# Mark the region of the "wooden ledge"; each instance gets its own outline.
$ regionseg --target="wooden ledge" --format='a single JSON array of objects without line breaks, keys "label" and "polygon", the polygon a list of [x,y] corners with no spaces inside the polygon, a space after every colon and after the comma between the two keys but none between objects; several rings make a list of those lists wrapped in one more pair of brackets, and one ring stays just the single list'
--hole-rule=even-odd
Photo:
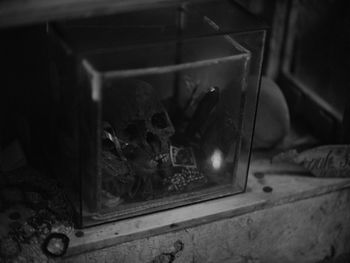
[{"label": "wooden ledge", "polygon": [[[250,174],[248,178],[248,185],[246,193],[205,202],[129,219],[90,228],[83,230],[84,235],[78,239],[72,232],[70,236],[71,242],[67,257],[99,249],[134,240],[161,234],[215,221],[263,209],[325,194],[347,188],[350,188],[350,179],[337,178],[335,179],[322,179],[310,177],[298,176],[293,176],[283,173],[276,175],[270,174],[262,176],[254,176],[253,173],[266,169],[266,163],[256,161],[252,163]],[[273,190],[270,192],[264,192],[267,190]]]}]

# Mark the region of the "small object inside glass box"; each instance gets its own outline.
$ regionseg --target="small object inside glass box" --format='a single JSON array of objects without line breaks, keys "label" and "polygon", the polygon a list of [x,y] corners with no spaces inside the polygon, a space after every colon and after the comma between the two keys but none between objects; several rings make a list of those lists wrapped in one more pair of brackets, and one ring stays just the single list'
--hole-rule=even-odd
[{"label": "small object inside glass box", "polygon": [[50,24],[48,30],[50,46],[51,75],[53,89],[59,96],[53,95],[52,119],[57,121],[51,125],[55,151],[52,155],[53,170],[65,186],[79,213],[78,225],[89,226],[108,221],[117,220],[243,192],[245,188],[257,99],[266,29],[264,24],[232,1],[219,1],[205,0],[201,1],[122,13],[102,18],[91,18]]}]

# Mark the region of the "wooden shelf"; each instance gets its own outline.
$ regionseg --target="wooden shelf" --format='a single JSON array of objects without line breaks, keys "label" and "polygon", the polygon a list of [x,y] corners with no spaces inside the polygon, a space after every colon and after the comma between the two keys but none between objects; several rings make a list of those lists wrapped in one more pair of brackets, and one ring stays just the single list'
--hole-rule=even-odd
[{"label": "wooden shelf", "polygon": [[[248,187],[246,193],[213,200],[192,205],[159,212],[142,216],[89,228],[83,229],[84,237],[76,237],[73,232],[70,235],[70,245],[67,257],[110,247],[135,240],[139,240],[150,237],[189,228],[238,216],[283,205],[324,195],[344,189],[350,189],[350,178],[319,178],[304,176],[289,175],[294,172],[300,172],[300,168],[296,166],[272,166],[268,160],[257,160],[252,163],[248,180]],[[262,178],[258,178],[253,175],[256,172],[265,172],[271,170],[285,170],[279,174],[267,174]],[[269,186],[274,191],[268,192],[263,191],[264,186]]]},{"label": "wooden shelf", "polygon": [[105,15],[132,10],[137,10],[144,9],[150,6],[161,6],[167,4],[175,4],[180,2],[183,0],[2,0],[0,3],[0,28],[29,25],[62,19]]}]

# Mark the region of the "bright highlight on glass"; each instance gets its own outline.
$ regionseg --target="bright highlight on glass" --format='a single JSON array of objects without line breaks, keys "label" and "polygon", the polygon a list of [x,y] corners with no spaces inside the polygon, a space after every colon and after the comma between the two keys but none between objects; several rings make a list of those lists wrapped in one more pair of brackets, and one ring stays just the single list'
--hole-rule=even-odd
[{"label": "bright highlight on glass", "polygon": [[210,160],[211,160],[212,167],[216,170],[219,170],[221,168],[223,161],[223,155],[221,151],[217,149],[217,150],[214,151],[212,155]]}]

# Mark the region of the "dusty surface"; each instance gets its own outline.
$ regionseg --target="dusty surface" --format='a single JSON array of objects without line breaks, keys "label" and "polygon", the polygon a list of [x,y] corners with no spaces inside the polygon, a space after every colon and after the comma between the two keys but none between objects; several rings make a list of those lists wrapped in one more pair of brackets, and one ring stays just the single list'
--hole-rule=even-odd
[{"label": "dusty surface", "polygon": [[[306,178],[300,176],[274,175],[257,176],[249,175],[248,193],[231,197],[233,203],[239,199],[243,202],[245,197],[247,207],[251,201],[256,203],[250,210],[237,215],[223,212],[230,208],[228,203],[222,202],[222,208],[217,208],[218,214],[226,214],[215,219],[209,216],[209,213],[200,215],[195,206],[191,208],[193,213],[202,218],[197,222],[187,214],[183,214],[185,219],[193,223],[181,226],[181,222],[176,211],[163,214],[169,225],[170,230],[165,230],[166,223],[159,219],[157,223],[161,230],[156,232],[156,226],[147,225],[147,220],[154,220],[156,215],[136,221],[129,220],[129,228],[125,227],[126,221],[98,228],[98,233],[92,234],[96,229],[85,230],[86,236],[72,241],[77,253],[66,258],[64,262],[173,262],[251,262],[329,262],[336,257],[350,252],[350,190],[347,186],[349,179],[328,179]],[[173,259],[167,255],[171,254],[174,250],[175,241],[181,241],[184,245],[183,250],[173,254]],[[264,187],[271,187],[272,192],[264,191]],[[212,209],[208,206],[201,206],[202,209]],[[134,236],[129,242],[127,236]],[[109,235],[103,231],[108,228]],[[121,237],[113,239],[111,235]],[[84,252],[84,243],[88,249]],[[138,222],[137,227],[132,225]]]}]

